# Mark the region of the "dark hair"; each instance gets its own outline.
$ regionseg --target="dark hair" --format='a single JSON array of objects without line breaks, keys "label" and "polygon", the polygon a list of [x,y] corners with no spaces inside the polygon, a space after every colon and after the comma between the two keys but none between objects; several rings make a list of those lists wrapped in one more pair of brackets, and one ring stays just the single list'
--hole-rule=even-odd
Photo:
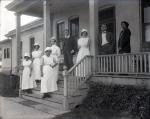
[{"label": "dark hair", "polygon": [[66,32],[66,30],[69,34],[69,29],[65,29],[64,32]]},{"label": "dark hair", "polygon": [[124,23],[126,26],[127,28],[129,25],[129,23],[125,21],[122,21],[121,24]]},{"label": "dark hair", "polygon": [[81,32],[81,36],[84,34],[82,33],[86,33],[87,36],[88,34],[88,32],[84,31],[85,32]]},{"label": "dark hair", "polygon": [[41,47],[38,45],[34,45],[34,50],[36,46],[38,46],[38,49]]},{"label": "dark hair", "polygon": [[51,39],[55,42],[56,42],[56,39]]}]

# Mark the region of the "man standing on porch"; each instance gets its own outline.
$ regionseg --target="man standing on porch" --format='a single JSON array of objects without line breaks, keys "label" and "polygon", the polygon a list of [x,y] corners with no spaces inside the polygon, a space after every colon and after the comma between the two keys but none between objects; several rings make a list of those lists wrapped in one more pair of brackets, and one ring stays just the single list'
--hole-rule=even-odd
[{"label": "man standing on porch", "polygon": [[112,33],[107,31],[107,25],[106,24],[102,24],[101,26],[101,30],[98,37],[98,42],[99,54],[102,55],[109,54],[113,54],[115,51],[115,39],[114,41]]},{"label": "man standing on porch", "polygon": [[63,49],[64,55],[64,64],[67,68],[68,71],[73,65],[73,55],[76,54],[77,50],[77,44],[74,38],[70,36],[68,29],[67,29],[63,32],[65,32],[65,36]]}]

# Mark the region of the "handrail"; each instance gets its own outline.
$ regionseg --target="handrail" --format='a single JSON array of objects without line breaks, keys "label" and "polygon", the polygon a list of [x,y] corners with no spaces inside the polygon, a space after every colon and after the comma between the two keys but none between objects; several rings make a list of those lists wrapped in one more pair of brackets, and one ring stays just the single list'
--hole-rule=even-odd
[{"label": "handrail", "polygon": [[91,76],[92,72],[92,60],[93,56],[85,56],[83,59],[73,66],[70,70],[65,72],[64,75],[64,94],[65,98],[67,96],[73,96],[76,91],[77,89],[78,91],[79,86],[80,86]]},{"label": "handrail", "polygon": [[130,53],[118,54],[104,55],[100,55],[96,56],[97,64],[98,62],[97,69],[97,73],[101,73],[106,74],[110,73],[117,74],[132,74],[136,75],[140,74],[145,75],[150,75],[150,53],[148,52],[144,52],[142,53]]},{"label": "handrail", "polygon": [[83,59],[82,59],[77,63],[67,72],[68,74],[72,72],[83,60],[87,57],[90,57],[88,56],[84,56]]}]

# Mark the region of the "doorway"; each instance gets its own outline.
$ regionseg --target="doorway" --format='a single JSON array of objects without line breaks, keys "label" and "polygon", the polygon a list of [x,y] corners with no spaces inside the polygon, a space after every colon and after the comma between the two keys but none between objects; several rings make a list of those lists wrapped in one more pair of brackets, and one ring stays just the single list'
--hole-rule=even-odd
[{"label": "doorway", "polygon": [[70,36],[74,38],[76,41],[79,37],[79,17],[70,17],[69,20],[69,26]]},{"label": "doorway", "polygon": [[63,54],[63,48],[64,36],[65,38],[64,34],[65,26],[65,22],[58,22],[57,25],[57,44],[60,48],[61,50],[61,54]]},{"label": "doorway", "polygon": [[[113,37],[116,41],[116,22],[115,15],[116,17],[115,12],[115,7],[108,7],[110,8],[106,8],[99,11],[98,16],[99,30],[100,33],[100,27],[102,24],[106,24],[107,26],[107,31],[112,33],[113,35]],[[115,50],[116,53],[117,49],[117,47]]]}]

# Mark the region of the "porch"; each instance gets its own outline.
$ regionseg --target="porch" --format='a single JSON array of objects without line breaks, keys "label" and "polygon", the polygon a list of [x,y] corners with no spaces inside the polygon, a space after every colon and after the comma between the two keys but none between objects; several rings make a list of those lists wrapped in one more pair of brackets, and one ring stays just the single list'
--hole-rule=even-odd
[{"label": "porch", "polygon": [[109,85],[116,85],[114,84],[123,85],[131,85],[139,87],[150,88],[150,53],[131,53],[127,54],[122,54],[104,55],[93,57],[95,56],[87,56],[83,58],[80,62],[76,64],[68,71],[64,69],[64,71],[60,72],[58,84],[58,91],[51,93],[52,98],[42,99],[42,95],[40,92],[40,88],[37,88],[33,89],[33,94],[25,94],[20,92],[20,96],[23,98],[37,102],[44,104],[52,108],[59,110],[69,110],[74,108],[78,105],[82,103],[83,100],[86,96],[89,90],[88,81],[100,82]]},{"label": "porch", "polygon": [[[24,14],[37,15],[43,17],[44,21],[43,25],[45,26],[43,31],[44,35],[44,49],[49,43],[49,38],[53,35],[59,38],[55,27],[57,26],[56,23],[63,23],[61,18],[66,19],[64,16],[64,12],[69,15],[70,11],[69,7],[77,9],[83,6],[83,3],[86,7],[86,16],[82,22],[84,25],[78,29],[88,26],[89,34],[91,41],[91,46],[90,48],[91,52],[91,56],[87,56],[78,63],[73,66],[69,71],[64,70],[63,72],[60,72],[58,86],[58,91],[52,93],[52,97],[48,99],[43,100],[39,89],[33,89],[33,94],[22,94],[20,91],[20,96],[29,100],[33,100],[44,104],[50,106],[48,107],[55,108],[61,110],[67,110],[71,109],[80,104],[86,95],[88,91],[88,87],[87,80],[92,80],[109,84],[135,85],[142,86],[149,88],[150,86],[149,76],[150,72],[150,53],[142,53],[120,54],[104,55],[98,56],[96,49],[96,43],[98,31],[98,9],[99,7],[98,0],[88,0],[90,1],[82,0],[81,2],[72,0],[68,2],[68,0],[64,0],[61,2],[57,0],[52,0],[50,4],[48,0],[37,0],[32,2],[23,0],[18,5],[14,5],[10,10],[16,11],[16,16],[17,20],[16,21],[17,25],[16,30],[16,41],[17,45],[16,49],[17,65],[18,69],[20,66],[20,45],[19,47],[20,39],[20,17],[21,13]],[[132,28],[135,30],[132,35],[132,52],[140,52],[140,38],[141,38],[139,21],[140,21],[139,16],[136,16],[137,19],[134,19],[130,16],[128,16],[130,20],[133,24]],[[113,35],[119,35],[120,30],[119,28],[121,20],[118,13],[118,19],[117,23],[115,27],[117,27],[117,33]],[[132,6],[126,14],[132,11],[140,15],[140,14],[136,11],[140,9],[139,6],[133,11]],[[65,27],[68,27],[70,25],[65,23]],[[134,42],[135,40],[137,44],[135,46]],[[137,6],[139,2],[135,2]],[[59,16],[59,19],[56,18]],[[117,12],[119,12],[120,8]],[[86,25],[84,23],[86,21]],[[55,14],[60,13],[57,15]]]}]

